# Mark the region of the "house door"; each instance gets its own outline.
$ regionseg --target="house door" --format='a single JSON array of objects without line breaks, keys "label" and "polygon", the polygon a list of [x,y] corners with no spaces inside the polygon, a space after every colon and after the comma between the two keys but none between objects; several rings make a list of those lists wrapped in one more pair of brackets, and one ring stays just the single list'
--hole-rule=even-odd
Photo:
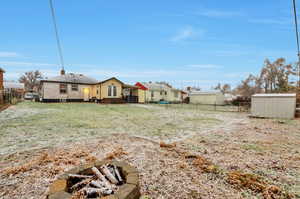
[{"label": "house door", "polygon": [[89,101],[90,97],[90,89],[89,88],[85,88],[83,89],[84,97],[84,101]]}]

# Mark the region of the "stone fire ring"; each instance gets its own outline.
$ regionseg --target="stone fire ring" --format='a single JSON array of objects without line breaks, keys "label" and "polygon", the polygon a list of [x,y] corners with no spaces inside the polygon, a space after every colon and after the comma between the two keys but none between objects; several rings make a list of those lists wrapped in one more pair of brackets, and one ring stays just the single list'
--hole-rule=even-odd
[{"label": "stone fire ring", "polygon": [[115,194],[104,197],[106,199],[139,199],[140,197],[138,172],[135,168],[124,162],[113,161],[109,160],[105,161],[97,161],[94,163],[84,165],[74,168],[59,176],[53,183],[50,187],[48,192],[47,199],[71,199],[72,197],[71,193],[67,193],[68,185],[69,174],[88,174],[91,172],[91,168],[95,166],[97,168],[105,164],[111,164],[116,166],[122,169],[122,172],[126,180],[126,183],[120,186],[118,191]]}]

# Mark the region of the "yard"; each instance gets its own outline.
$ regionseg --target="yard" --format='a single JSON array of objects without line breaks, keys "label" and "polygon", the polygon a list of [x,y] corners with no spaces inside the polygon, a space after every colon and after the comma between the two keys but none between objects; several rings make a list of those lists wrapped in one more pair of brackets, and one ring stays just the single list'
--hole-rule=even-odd
[{"label": "yard", "polygon": [[139,170],[140,174],[141,191],[145,198],[161,199],[168,198],[295,198],[300,197],[300,120],[271,120],[249,119],[246,113],[240,113],[194,108],[188,105],[183,106],[177,105],[162,106],[154,105],[106,105],[75,103],[65,104],[46,104],[25,102],[12,107],[0,113],[0,198],[8,199],[15,198],[45,198],[45,194],[50,183],[60,174],[76,165],[111,156],[128,162]]}]

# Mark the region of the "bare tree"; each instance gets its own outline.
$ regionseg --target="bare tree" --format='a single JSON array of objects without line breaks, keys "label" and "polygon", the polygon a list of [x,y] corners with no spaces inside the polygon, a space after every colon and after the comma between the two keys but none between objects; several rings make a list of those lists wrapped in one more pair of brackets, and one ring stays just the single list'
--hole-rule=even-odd
[{"label": "bare tree", "polygon": [[27,91],[32,91],[38,88],[39,86],[39,82],[43,77],[42,73],[40,71],[36,70],[37,71],[32,71],[26,72],[19,78],[19,82],[24,84]]},{"label": "bare tree", "polygon": [[285,92],[289,92],[295,90],[295,87],[290,80],[291,76],[296,75],[296,65],[286,64],[286,60],[284,58],[280,58],[272,62],[266,58],[264,65],[260,73],[257,77],[250,74],[246,80],[242,81],[240,85],[234,90],[239,94],[248,97],[255,93],[259,93],[264,92],[264,93]]},{"label": "bare tree", "polygon": [[296,74],[294,68],[292,64],[288,64],[284,63],[286,62],[284,58],[280,58],[273,62],[274,63],[270,62],[267,58],[265,61],[264,66],[261,71],[260,78],[261,85],[264,90],[265,93],[282,92],[288,92],[291,88],[292,86],[290,80],[290,76]]},{"label": "bare tree", "polygon": [[231,91],[231,85],[230,84],[226,84],[222,85],[221,83],[217,83],[219,84],[215,87],[213,88],[216,90],[218,90],[224,94],[226,93],[230,93]]}]

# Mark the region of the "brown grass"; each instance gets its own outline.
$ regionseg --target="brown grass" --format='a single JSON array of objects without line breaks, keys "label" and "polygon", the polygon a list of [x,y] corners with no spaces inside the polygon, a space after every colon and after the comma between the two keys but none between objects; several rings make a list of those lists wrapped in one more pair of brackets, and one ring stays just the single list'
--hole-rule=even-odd
[{"label": "brown grass", "polygon": [[15,175],[19,173],[23,173],[34,169],[38,169],[39,167],[49,163],[53,163],[54,167],[50,170],[48,172],[49,175],[55,175],[61,171],[61,166],[64,165],[75,165],[79,163],[79,159],[86,156],[86,161],[90,161],[95,160],[95,157],[91,156],[88,152],[82,150],[78,151],[74,150],[75,151],[66,151],[62,150],[55,153],[47,153],[45,152],[40,155],[36,158],[22,165],[17,166],[8,168],[4,170],[4,174],[9,175]]},{"label": "brown grass", "polygon": [[219,171],[217,166],[212,163],[212,162],[201,156],[197,155],[186,155],[185,158],[188,159],[195,159],[192,161],[192,165],[204,172],[211,173],[218,173]]},{"label": "brown grass", "polygon": [[269,183],[261,177],[254,174],[244,173],[237,171],[232,171],[227,174],[228,178],[227,177],[227,182],[239,189],[249,189],[253,191],[258,193],[262,193],[264,199],[289,199],[294,198],[294,196],[290,194],[283,192],[282,189],[274,185],[269,185]]},{"label": "brown grass", "polygon": [[163,148],[172,148],[176,147],[176,143],[168,144],[164,142],[160,142],[160,147]]},{"label": "brown grass", "polygon": [[105,158],[106,160],[110,160],[115,159],[118,157],[120,157],[124,155],[125,155],[129,154],[125,151],[124,150],[122,147],[120,147],[118,148],[112,152],[107,154]]},{"label": "brown grass", "polygon": [[267,183],[259,176],[252,174],[244,173],[237,171],[233,171],[228,173],[228,180],[227,178],[228,183],[229,183],[239,188],[245,189],[243,188],[249,189],[256,192],[262,192],[266,189]]}]

